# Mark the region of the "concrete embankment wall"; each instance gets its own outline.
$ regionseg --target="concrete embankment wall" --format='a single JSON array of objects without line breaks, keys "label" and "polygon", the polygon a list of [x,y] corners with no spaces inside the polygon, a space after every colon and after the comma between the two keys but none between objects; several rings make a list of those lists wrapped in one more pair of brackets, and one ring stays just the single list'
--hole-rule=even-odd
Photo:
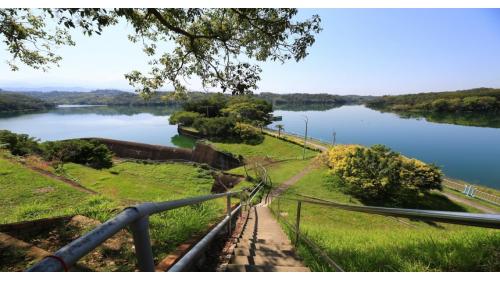
[{"label": "concrete embankment wall", "polygon": [[88,140],[93,139],[105,144],[117,157],[145,160],[164,161],[189,161],[208,164],[210,166],[217,169],[226,170],[234,168],[242,165],[243,161],[230,154],[218,151],[208,144],[198,142],[194,150],[157,145],[153,145],[126,141],[100,138],[83,138]]},{"label": "concrete embankment wall", "polygon": [[117,157],[124,158],[128,158],[144,160],[164,161],[169,160],[179,160],[192,161],[192,150],[188,149],[170,147],[166,146],[156,145],[117,140],[100,138],[90,138],[105,144]]}]

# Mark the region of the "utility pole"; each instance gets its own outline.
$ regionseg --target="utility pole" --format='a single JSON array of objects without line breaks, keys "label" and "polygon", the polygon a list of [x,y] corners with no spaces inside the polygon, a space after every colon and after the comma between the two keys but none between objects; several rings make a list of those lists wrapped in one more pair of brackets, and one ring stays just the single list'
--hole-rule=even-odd
[{"label": "utility pole", "polygon": [[332,146],[335,146],[336,140],[336,133],[337,132],[333,131],[333,135]]},{"label": "utility pole", "polygon": [[305,123],[305,129],[304,142],[303,155],[303,159],[305,159],[306,147],[307,140],[308,126],[308,117],[304,115],[303,117],[306,119],[304,119]]}]

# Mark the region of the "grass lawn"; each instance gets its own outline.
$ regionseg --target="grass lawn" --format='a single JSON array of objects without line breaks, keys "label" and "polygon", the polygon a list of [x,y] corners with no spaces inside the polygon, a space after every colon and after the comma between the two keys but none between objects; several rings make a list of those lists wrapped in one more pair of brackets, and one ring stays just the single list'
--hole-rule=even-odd
[{"label": "grass lawn", "polygon": [[72,187],[61,181],[44,176],[25,167],[21,164],[8,160],[7,156],[4,152],[0,152],[0,207],[0,224],[64,215],[73,213],[72,209],[90,196],[89,194],[76,190]]},{"label": "grass lawn", "polygon": [[[212,177],[208,171],[193,165],[176,163],[160,164],[145,164],[133,162],[124,162],[115,165],[109,169],[98,170],[76,164],[66,164],[64,169],[67,176],[77,181],[84,186],[118,202],[122,205],[129,205],[135,202],[156,201],[165,201],[210,194],[213,181]],[[178,245],[198,233],[205,231],[209,225],[216,222],[224,214],[226,205],[225,197],[200,204],[181,208],[154,215],[150,218],[151,236],[156,261],[158,262]],[[238,199],[234,198],[233,203],[237,203]]]},{"label": "grass lawn", "polygon": [[[303,203],[301,214],[301,231],[305,233],[323,249],[346,271],[500,271],[500,231],[496,230],[439,223],[432,224],[404,219],[352,212]],[[327,172],[327,168],[318,168],[311,172],[286,191],[285,196],[300,193],[343,203],[362,204],[356,200],[325,183],[323,175]],[[330,271],[328,265],[319,259],[318,255],[302,244],[297,251],[305,260],[306,264],[316,271]],[[296,202],[280,200],[280,208],[285,217],[292,225],[295,221]],[[432,197],[432,201],[436,201],[435,208],[455,209],[460,208],[467,211],[477,211],[465,206],[458,206],[442,197]],[[272,204],[273,209],[277,208],[277,199]],[[434,205],[427,202],[427,206]]]},{"label": "grass lawn", "polygon": [[[303,147],[266,135],[263,142],[257,145],[253,145],[236,143],[231,143],[211,142],[217,149],[240,155],[247,159],[268,157],[276,160],[293,159],[302,159],[303,153]],[[306,157],[311,157],[317,155],[317,152],[306,148]]]},{"label": "grass lawn", "polygon": [[64,165],[65,175],[78,182],[84,186],[108,197],[114,199],[127,203],[131,202],[152,201],[164,201],[205,194],[209,194],[213,183],[213,178],[209,171],[190,165],[177,163],[159,164],[146,164],[131,162],[116,163],[112,168],[98,170],[81,165],[70,163]]},{"label": "grass lawn", "polygon": [[[6,223],[65,215],[81,214],[98,220],[102,222],[117,214],[125,207],[137,202],[152,201],[164,201],[209,194],[214,180],[208,171],[193,165],[181,164],[146,164],[130,162],[117,163],[112,168],[99,170],[76,164],[70,163],[64,165],[65,176],[100,194],[93,195],[79,191],[61,181],[47,177],[29,169],[21,164],[9,161],[3,153],[0,157],[0,205],[5,208],[0,209],[0,223]],[[155,260],[157,263],[181,243],[203,232],[225,214],[226,202],[225,197],[213,201],[173,210],[150,217],[150,230]],[[130,255],[130,268],[132,271],[135,264],[134,257]],[[234,198],[232,202],[237,203],[238,199]]]},{"label": "grass lawn", "polygon": [[305,160],[289,160],[281,162],[275,163],[267,167],[267,170],[274,186],[278,186],[295,175],[299,173],[303,170],[315,160],[313,159],[307,159]]}]

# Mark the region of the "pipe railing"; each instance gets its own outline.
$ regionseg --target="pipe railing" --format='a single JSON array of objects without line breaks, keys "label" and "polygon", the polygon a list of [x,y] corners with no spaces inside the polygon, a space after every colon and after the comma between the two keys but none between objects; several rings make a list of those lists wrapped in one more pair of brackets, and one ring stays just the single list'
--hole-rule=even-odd
[{"label": "pipe railing", "polygon": [[[227,198],[227,214],[223,220],[180,260],[181,264],[172,268],[176,270],[184,269],[193,256],[197,256],[202,249],[227,225],[229,235],[231,232],[231,220],[240,210],[243,203],[242,200],[235,209],[231,211],[231,197],[238,195],[243,199],[243,194],[249,190],[242,190],[240,191],[221,193],[163,202],[149,202],[126,208],[116,216],[105,222],[96,228],[58,250],[52,255],[46,257],[26,271],[42,272],[66,271],[81,259],[119,231],[129,226],[132,232],[136,255],[138,262],[138,266],[141,271],[154,271],[155,267],[153,257],[149,232],[149,216],[169,210],[201,203],[212,200],[225,197]],[[260,182],[252,189],[248,198],[257,194],[264,184]]]},{"label": "pipe railing", "polygon": [[[331,267],[337,271],[343,271],[341,267],[322,250],[318,245],[308,238],[305,234],[300,231],[301,215],[303,203],[330,207],[344,210],[388,216],[422,220],[480,227],[487,228],[500,229],[500,214],[487,214],[443,211],[412,209],[392,208],[368,206],[360,206],[347,204],[343,204],[323,199],[301,194],[294,194],[303,198],[290,198],[279,196],[277,198],[277,210],[274,210],[271,204],[271,211],[274,213],[278,220],[283,222],[294,235],[294,244],[297,248],[302,240],[305,243],[320,255]],[[282,220],[280,200],[293,201],[297,203],[295,225],[293,225],[285,219]]]},{"label": "pipe railing", "polygon": [[444,178],[443,181],[443,186],[461,193],[472,198],[477,198],[488,202],[495,205],[500,206],[500,197],[480,190],[471,185],[463,183],[459,183],[446,178]]}]

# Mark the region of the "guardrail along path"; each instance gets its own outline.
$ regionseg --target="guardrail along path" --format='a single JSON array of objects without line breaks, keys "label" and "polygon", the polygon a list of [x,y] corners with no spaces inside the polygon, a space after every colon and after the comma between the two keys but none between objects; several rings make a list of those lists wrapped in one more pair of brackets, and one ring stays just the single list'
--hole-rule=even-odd
[{"label": "guardrail along path", "polygon": [[305,272],[310,271],[296,254],[292,245],[286,234],[284,233],[279,224],[274,218],[268,208],[264,206],[255,206],[250,210],[250,214],[241,236],[238,240],[229,264],[228,264],[225,271],[250,272]]}]

